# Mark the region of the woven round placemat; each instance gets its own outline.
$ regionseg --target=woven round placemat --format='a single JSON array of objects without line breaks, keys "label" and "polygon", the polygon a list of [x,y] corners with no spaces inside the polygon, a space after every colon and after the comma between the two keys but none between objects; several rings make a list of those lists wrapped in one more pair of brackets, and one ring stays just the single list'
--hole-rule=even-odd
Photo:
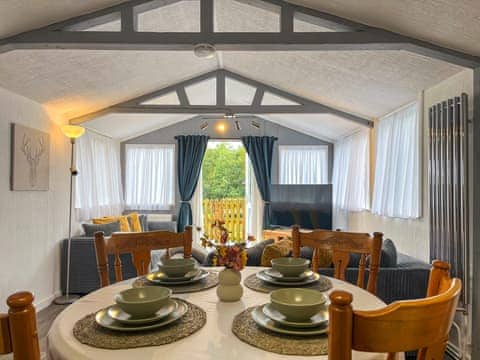
[{"label": "woven round placemat", "polygon": [[[206,290],[214,287],[218,285],[218,272],[209,272],[209,275],[204,279],[192,284],[188,285],[161,285],[171,289],[173,294],[191,293]],[[140,277],[132,283],[132,287],[154,286],[156,285],[151,283],[144,277]]]},{"label": "woven round placemat", "polygon": [[[287,286],[274,285],[261,280],[256,277],[256,274],[249,275],[244,281],[244,285],[252,290],[264,293],[268,293],[274,290],[284,288]],[[308,285],[298,286],[299,285],[289,287],[300,287],[304,288],[313,289],[323,292],[329,290],[333,286],[330,280],[324,276],[320,276],[319,281]]]},{"label": "woven round placemat", "polygon": [[185,315],[178,320],[164,327],[157,329],[130,333],[115,331],[103,328],[96,323],[95,318],[95,313],[88,315],[76,322],[73,329],[73,333],[76,339],[82,343],[96,348],[113,349],[125,349],[168,344],[177,341],[194,333],[203,327],[206,322],[206,312],[198,306],[183,300],[177,299],[175,300],[187,303],[188,309]]},{"label": "woven round placemat", "polygon": [[232,332],[242,341],[260,349],[275,353],[286,355],[292,355],[313,356],[326,355],[328,352],[328,337],[324,335],[303,337],[297,336],[279,334],[262,328],[256,324],[251,315],[255,307],[251,307],[243,311],[234,318],[232,326]]}]

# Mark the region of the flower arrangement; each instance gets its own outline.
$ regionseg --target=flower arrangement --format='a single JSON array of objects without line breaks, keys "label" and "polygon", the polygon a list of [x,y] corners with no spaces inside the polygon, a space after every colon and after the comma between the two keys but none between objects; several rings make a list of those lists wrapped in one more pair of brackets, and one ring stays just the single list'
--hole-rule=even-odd
[{"label": "flower arrangement", "polygon": [[231,269],[238,271],[242,270],[245,266],[247,262],[247,252],[243,244],[238,244],[230,246],[220,245],[216,246],[217,251],[217,255],[213,256],[212,262],[213,266],[224,266]]}]

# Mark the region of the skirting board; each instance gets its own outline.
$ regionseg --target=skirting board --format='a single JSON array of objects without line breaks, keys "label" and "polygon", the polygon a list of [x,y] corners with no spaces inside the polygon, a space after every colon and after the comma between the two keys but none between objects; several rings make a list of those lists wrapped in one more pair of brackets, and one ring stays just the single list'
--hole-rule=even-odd
[{"label": "skirting board", "polygon": [[54,299],[62,294],[60,290],[57,290],[56,292],[48,297],[41,300],[38,300],[34,302],[35,307],[37,312],[38,312],[46,308],[52,303]]}]

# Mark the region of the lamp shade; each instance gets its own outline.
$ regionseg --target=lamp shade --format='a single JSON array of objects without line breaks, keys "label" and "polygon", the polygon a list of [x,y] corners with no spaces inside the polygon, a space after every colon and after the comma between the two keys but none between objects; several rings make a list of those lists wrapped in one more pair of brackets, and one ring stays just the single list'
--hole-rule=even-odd
[{"label": "lamp shade", "polygon": [[63,125],[61,128],[61,130],[65,136],[66,136],[71,139],[75,139],[78,138],[84,134],[85,130],[83,127],[74,125]]}]

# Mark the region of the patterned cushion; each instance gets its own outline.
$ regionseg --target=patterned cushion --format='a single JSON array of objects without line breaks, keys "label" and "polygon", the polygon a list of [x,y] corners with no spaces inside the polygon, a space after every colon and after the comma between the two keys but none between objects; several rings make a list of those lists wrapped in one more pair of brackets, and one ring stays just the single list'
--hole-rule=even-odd
[{"label": "patterned cushion", "polygon": [[82,224],[85,234],[86,237],[93,237],[96,232],[102,231],[104,234],[104,236],[109,236],[114,232],[119,232],[120,230],[120,222],[118,221],[114,221],[114,222],[102,224],[90,224],[86,223]]},{"label": "patterned cushion", "polygon": [[253,246],[247,249],[247,266],[260,266],[261,262],[262,255],[265,247],[274,243],[274,239],[269,239],[260,242]]},{"label": "patterned cushion", "polygon": [[277,258],[282,257],[289,256],[292,250],[292,244],[293,246],[292,240],[284,239],[270,245],[267,245],[263,251],[261,261],[261,266],[267,267],[271,267],[271,260]]}]

